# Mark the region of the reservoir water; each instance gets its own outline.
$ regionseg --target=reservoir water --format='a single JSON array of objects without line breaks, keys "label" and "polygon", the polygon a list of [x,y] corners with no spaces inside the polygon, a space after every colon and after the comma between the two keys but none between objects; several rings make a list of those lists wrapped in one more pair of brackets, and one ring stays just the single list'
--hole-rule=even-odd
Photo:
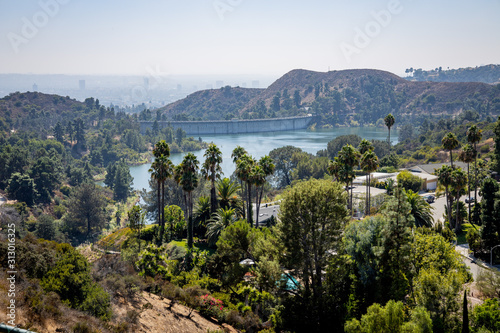
[{"label": "reservoir water", "polygon": [[[309,153],[314,154],[318,151],[326,148],[328,142],[341,135],[355,134],[368,140],[387,140],[388,133],[387,128],[365,127],[345,127],[339,128],[313,130],[305,130],[259,133],[233,134],[225,135],[201,136],[202,140],[209,143],[212,142],[216,144],[222,152],[223,158],[222,169],[225,177],[230,177],[235,168],[234,164],[231,157],[232,150],[239,145],[246,149],[248,153],[257,160],[261,157],[268,154],[273,149],[289,145],[296,146]],[[134,180],[133,188],[139,190],[144,188],[149,189],[149,183],[150,175],[148,171],[150,164],[129,167]],[[181,162],[185,153],[171,154],[171,161],[176,165]],[[394,127],[391,131],[391,140],[392,144],[397,144],[398,132]],[[201,166],[204,160],[204,150],[193,152],[196,155]]]}]

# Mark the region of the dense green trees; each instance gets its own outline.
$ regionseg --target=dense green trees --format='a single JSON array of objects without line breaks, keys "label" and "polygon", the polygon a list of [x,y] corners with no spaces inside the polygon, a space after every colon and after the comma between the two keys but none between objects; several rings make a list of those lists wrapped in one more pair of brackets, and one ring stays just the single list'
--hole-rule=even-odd
[{"label": "dense green trees", "polygon": [[285,264],[294,270],[304,285],[300,289],[300,295],[304,302],[311,302],[319,312],[315,314],[316,318],[309,318],[312,323],[319,323],[324,302],[324,295],[323,274],[332,253],[339,250],[339,237],[347,219],[348,213],[346,207],[346,196],[338,183],[334,183],[324,180],[312,180],[298,184],[285,193],[280,210],[279,237],[286,251]]},{"label": "dense green trees", "polygon": [[125,201],[130,196],[132,192],[132,188],[133,178],[130,174],[129,167],[125,163],[123,159],[121,161],[113,163],[108,164],[107,171],[104,182],[107,186],[113,190],[114,199],[118,201]]}]

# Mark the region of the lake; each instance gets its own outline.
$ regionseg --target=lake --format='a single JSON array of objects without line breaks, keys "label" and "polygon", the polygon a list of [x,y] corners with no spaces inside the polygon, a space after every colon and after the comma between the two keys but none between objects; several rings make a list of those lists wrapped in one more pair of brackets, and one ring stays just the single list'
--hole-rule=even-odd
[{"label": "lake", "polygon": [[[368,140],[387,140],[388,133],[387,128],[365,127],[345,127],[339,128],[313,130],[305,130],[274,132],[201,136],[202,140],[209,143],[212,142],[218,146],[223,155],[222,169],[225,177],[229,177],[236,168],[231,158],[232,150],[238,145],[244,147],[248,153],[258,160],[261,157],[268,154],[273,149],[289,145],[292,145],[300,148],[306,152],[314,154],[318,151],[326,148],[328,142],[341,135],[355,134]],[[148,170],[151,164],[142,164],[144,165],[130,166],[130,172],[134,179],[133,188],[139,190],[144,188],[148,189],[150,176]],[[171,161],[176,165],[181,162],[185,153],[171,154]],[[397,144],[398,132],[394,127],[391,131],[391,140],[392,144]],[[204,150],[193,152],[202,166]]]}]

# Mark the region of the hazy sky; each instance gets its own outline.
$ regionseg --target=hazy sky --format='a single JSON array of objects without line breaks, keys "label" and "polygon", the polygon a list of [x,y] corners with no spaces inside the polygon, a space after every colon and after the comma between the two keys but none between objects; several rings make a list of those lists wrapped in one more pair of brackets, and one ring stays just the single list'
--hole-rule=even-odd
[{"label": "hazy sky", "polygon": [[245,74],[280,75],[297,68],[321,71],[355,68],[377,68],[401,74],[409,67],[429,69],[441,66],[453,68],[500,63],[500,0],[382,0],[190,0],[0,0],[0,73],[69,74],[135,74],[139,75],[166,74]]}]

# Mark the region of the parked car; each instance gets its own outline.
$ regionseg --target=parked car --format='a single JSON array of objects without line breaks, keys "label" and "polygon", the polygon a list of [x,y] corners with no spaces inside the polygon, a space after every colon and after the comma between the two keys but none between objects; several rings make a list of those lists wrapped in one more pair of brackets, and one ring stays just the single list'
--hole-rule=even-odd
[{"label": "parked car", "polygon": [[433,195],[427,195],[423,197],[425,198],[424,199],[427,201],[425,202],[432,203],[435,201],[435,196]]},{"label": "parked car", "polygon": [[468,197],[465,199],[465,203],[470,203],[468,202],[473,203],[475,202],[475,197]]}]

